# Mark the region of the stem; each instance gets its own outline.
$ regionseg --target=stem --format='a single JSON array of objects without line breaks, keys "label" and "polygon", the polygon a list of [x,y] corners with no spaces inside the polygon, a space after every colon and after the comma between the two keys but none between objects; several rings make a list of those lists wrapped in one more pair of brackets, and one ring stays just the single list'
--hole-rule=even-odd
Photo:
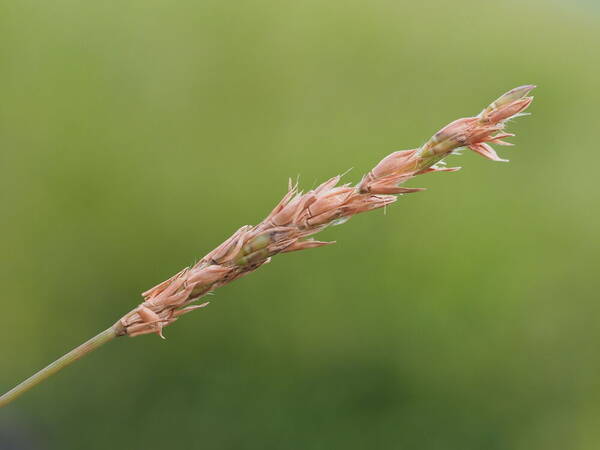
[{"label": "stem", "polygon": [[117,330],[117,326],[113,326],[95,336],[50,364],[13,388],[9,391],[0,397],[0,408],[5,406],[21,395],[52,375],[58,372],[72,363],[120,335]]}]

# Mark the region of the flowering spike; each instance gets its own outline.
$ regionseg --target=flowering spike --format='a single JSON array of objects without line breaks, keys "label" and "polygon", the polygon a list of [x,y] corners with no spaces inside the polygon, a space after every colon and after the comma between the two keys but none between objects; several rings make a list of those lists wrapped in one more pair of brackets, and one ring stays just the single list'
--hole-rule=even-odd
[{"label": "flowering spike", "polygon": [[396,151],[385,157],[355,186],[340,183],[341,175],[333,177],[306,193],[300,191],[297,183],[289,179],[287,193],[264,220],[257,225],[240,227],[232,236],[190,268],[186,268],[175,276],[144,293],[145,302],[122,318],[118,324],[123,334],[134,336],[151,333],[162,335],[162,328],[185,314],[206,305],[186,306],[217,288],[242,277],[264,265],[275,255],[328,245],[332,243],[313,240],[309,237],[329,226],[343,223],[356,214],[384,207],[396,201],[398,195],[419,192],[422,188],[404,187],[403,183],[420,174],[436,172],[454,172],[461,167],[444,167],[442,159],[466,147],[491,160],[503,161],[489,144],[511,145],[502,139],[514,136],[504,131],[505,124],[510,119],[522,115],[533,99],[527,95],[535,86],[527,85],[509,91],[493,102],[477,116],[455,120],[436,133],[420,148]]}]

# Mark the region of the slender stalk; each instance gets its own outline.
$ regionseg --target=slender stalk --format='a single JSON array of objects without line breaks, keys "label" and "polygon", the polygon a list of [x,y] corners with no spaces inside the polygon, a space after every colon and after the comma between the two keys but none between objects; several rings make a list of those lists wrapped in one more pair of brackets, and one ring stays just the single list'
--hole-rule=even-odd
[{"label": "slender stalk", "polygon": [[0,407],[4,407],[15,399],[52,375],[58,372],[77,360],[108,342],[119,335],[116,326],[113,326],[95,336],[50,364],[13,388],[9,391],[0,397]]}]

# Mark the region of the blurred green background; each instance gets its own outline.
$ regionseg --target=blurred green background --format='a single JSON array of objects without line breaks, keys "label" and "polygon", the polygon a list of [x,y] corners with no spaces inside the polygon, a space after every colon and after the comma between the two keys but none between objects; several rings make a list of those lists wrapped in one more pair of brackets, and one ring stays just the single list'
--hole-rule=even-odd
[{"label": "blurred green background", "polygon": [[242,225],[258,223],[285,192],[287,179],[299,175],[304,188],[353,167],[346,180],[356,181],[387,153],[416,146],[452,119],[475,114],[506,90],[525,83],[539,84],[530,117],[513,122],[515,149],[499,149],[511,164],[492,163],[470,152],[449,161],[465,168],[459,173],[422,176],[408,184],[430,190],[403,198],[390,209],[362,215],[319,236],[339,241],[335,246],[278,257],[258,272],[218,291],[210,307],[190,315],[166,330],[167,342],[154,336],[114,341],[0,411],[0,449],[269,449],[570,450],[600,448],[599,267],[600,191],[597,186],[600,8],[591,1],[327,1],[48,1],[17,0],[0,2],[0,280],[1,284],[0,385],[2,391],[110,324],[140,301],[139,293],[197,260]]}]

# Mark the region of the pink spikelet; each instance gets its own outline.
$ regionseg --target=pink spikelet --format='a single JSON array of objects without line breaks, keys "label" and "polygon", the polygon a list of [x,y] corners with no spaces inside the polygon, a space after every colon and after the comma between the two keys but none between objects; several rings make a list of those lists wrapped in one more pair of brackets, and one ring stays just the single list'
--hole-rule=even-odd
[{"label": "pink spikelet", "polygon": [[381,208],[394,203],[399,195],[417,192],[424,189],[401,185],[417,175],[434,172],[455,172],[461,167],[446,168],[441,161],[461,147],[465,147],[493,161],[507,161],[498,156],[490,144],[512,145],[504,140],[515,135],[503,131],[510,118],[520,117],[534,99],[528,95],[536,86],[526,85],[511,90],[493,102],[477,116],[455,120],[440,130],[419,148],[394,152],[381,160],[356,186],[339,185],[341,176],[333,177],[312,190],[304,193],[291,183],[285,196],[262,222],[254,226],[247,225],[240,228],[229,238],[190,268],[186,268],[168,280],[143,293],[144,302],[120,319],[116,326],[119,335],[135,336],[153,333],[163,336],[162,329],[183,315],[209,304],[189,305],[210,292],[257,269],[278,254],[325,246],[334,243],[313,240],[309,237],[329,226],[341,223],[360,213]]}]

